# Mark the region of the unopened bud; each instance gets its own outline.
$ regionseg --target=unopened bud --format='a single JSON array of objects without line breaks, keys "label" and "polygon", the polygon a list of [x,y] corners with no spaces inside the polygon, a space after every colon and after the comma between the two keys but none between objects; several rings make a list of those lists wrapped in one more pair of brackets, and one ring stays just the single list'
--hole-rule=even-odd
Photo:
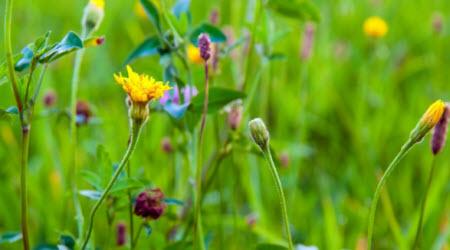
[{"label": "unopened bud", "polygon": [[265,124],[261,118],[255,118],[249,122],[249,125],[251,136],[253,140],[263,151],[267,149],[269,142],[270,136]]},{"label": "unopened bud", "polygon": [[123,223],[121,222],[117,224],[117,237],[116,242],[117,246],[124,246],[126,243],[126,225]]},{"label": "unopened bud", "polygon": [[431,105],[429,107],[413,130],[410,135],[410,139],[413,143],[417,143],[421,141],[428,132],[438,123],[441,118],[445,108],[445,103],[441,100],[437,100]]},{"label": "unopened bud", "polygon": [[83,34],[86,38],[87,37],[98,29],[103,19],[104,15],[104,9],[105,1],[103,0],[90,0],[87,6],[85,7],[83,15],[82,24],[83,30]]},{"label": "unopened bud", "polygon": [[279,155],[280,166],[285,168],[289,167],[290,161],[289,154],[286,152],[284,152]]},{"label": "unopened bud", "polygon": [[161,142],[161,147],[164,152],[168,154],[172,153],[173,151],[173,147],[171,141],[169,137],[164,137]]},{"label": "unopened bud", "polygon": [[438,13],[434,13],[432,19],[432,27],[434,31],[436,34],[440,34],[442,32],[443,28],[444,21],[442,15],[443,14]]},{"label": "unopened bud", "polygon": [[445,144],[447,131],[448,123],[450,115],[450,112],[448,104],[446,104],[444,110],[444,111],[439,121],[434,128],[433,137],[432,135],[431,145],[432,151],[434,155],[438,154],[441,151]]},{"label": "unopened bud", "polygon": [[200,55],[201,57],[205,62],[209,60],[211,56],[211,43],[210,39],[208,35],[204,33],[203,33],[199,36],[198,43],[199,48],[200,52]]},{"label": "unopened bud", "polygon": [[228,124],[232,130],[236,130],[239,126],[241,122],[242,118],[243,109],[242,105],[242,101],[233,102],[228,113]]},{"label": "unopened bud", "polygon": [[304,60],[305,60],[309,59],[313,48],[314,37],[315,29],[313,24],[311,23],[307,23],[306,26],[305,33],[304,31],[304,36],[302,44],[300,57]]},{"label": "unopened bud", "polygon": [[44,105],[46,108],[50,108],[54,106],[56,102],[57,98],[56,93],[52,90],[50,90],[46,92],[43,99]]},{"label": "unopened bud", "polygon": [[87,124],[90,120],[92,116],[92,112],[90,107],[88,103],[84,101],[78,101],[76,105],[76,123],[78,126]]},{"label": "unopened bud", "polygon": [[144,218],[145,219],[151,219],[156,220],[164,213],[166,206],[165,202],[163,201],[164,195],[162,191],[158,188],[140,193],[136,200],[134,211],[135,214]]}]

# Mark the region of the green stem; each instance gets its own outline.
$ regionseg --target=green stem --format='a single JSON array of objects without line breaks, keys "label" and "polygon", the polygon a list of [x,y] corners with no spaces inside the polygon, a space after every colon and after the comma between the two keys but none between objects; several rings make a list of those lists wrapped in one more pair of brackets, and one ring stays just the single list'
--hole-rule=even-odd
[{"label": "green stem", "polygon": [[13,92],[18,108],[19,112],[23,112],[23,106],[22,102],[18,88],[17,79],[15,73],[11,41],[11,20],[13,4],[13,0],[6,0],[5,9],[4,35],[4,43],[6,54],[6,58],[8,69],[9,76]]},{"label": "green stem", "polygon": [[139,237],[141,233],[145,223],[143,221],[140,225],[136,235],[134,239],[132,238],[131,240],[134,246],[136,246],[139,239]]},{"label": "green stem", "polygon": [[126,165],[135,148],[138,141],[141,129],[143,124],[133,121],[131,124],[131,131],[130,140],[127,150],[113,176],[107,185],[102,194],[100,198],[96,203],[92,209],[89,218],[89,225],[87,231],[86,237],[82,246],[82,250],[86,249],[88,243],[92,232],[94,222],[94,218],[98,209],[109,193],[114,184],[118,178],[123,169]]},{"label": "green stem", "polygon": [[436,156],[433,156],[432,162],[427,184],[422,202],[421,203],[420,211],[420,215],[416,233],[414,244],[412,249],[420,249],[421,241],[421,237],[423,225],[424,216],[426,207],[427,199],[430,187],[432,182],[435,169],[435,162]]},{"label": "green stem", "polygon": [[84,217],[82,212],[81,205],[78,198],[77,191],[77,184],[76,180],[77,172],[76,168],[77,162],[77,154],[76,150],[77,146],[77,136],[76,113],[77,95],[78,89],[79,77],[81,68],[81,64],[84,54],[84,50],[80,50],[76,52],[73,70],[72,82],[71,85],[70,108],[71,119],[70,120],[70,136],[71,142],[70,147],[71,157],[71,162],[70,167],[68,173],[70,178],[66,178],[71,181],[70,185],[72,190],[72,196],[75,209],[76,213],[77,223],[77,228],[79,237],[83,236],[83,231]]},{"label": "green stem", "polygon": [[376,188],[370,209],[369,214],[368,234],[367,243],[367,250],[371,250],[372,245],[373,231],[375,216],[377,205],[381,192],[381,191],[387,180],[392,173],[395,168],[399,163],[401,159],[402,159],[415,143],[408,139],[408,141],[403,145],[401,149],[390,164],[387,169],[383,175]]},{"label": "green stem", "polygon": [[[128,190],[129,208],[129,231],[130,245],[130,249],[133,250],[134,250],[135,245],[134,244],[133,237],[134,239],[134,230],[133,211],[133,201],[132,197],[131,190]],[[127,172],[128,178],[131,178],[131,165],[128,161]]]},{"label": "green stem", "polygon": [[30,128],[27,124],[22,129],[22,147],[21,170],[21,180],[20,178],[21,186],[21,216],[22,220],[21,221],[22,233],[23,245],[23,249],[28,250],[29,248],[28,218],[27,207],[27,179],[28,155],[29,151],[30,133]]},{"label": "green stem", "polygon": [[196,180],[195,184],[196,188],[195,203],[195,227],[194,227],[196,235],[197,242],[200,250],[204,250],[205,246],[203,238],[203,232],[201,216],[202,179],[202,149],[204,136],[204,132],[206,125],[206,119],[208,108],[209,86],[209,79],[208,64],[209,63],[205,62],[205,97],[203,105],[203,110],[201,119],[201,123],[199,132],[199,136],[196,167]]},{"label": "green stem", "polygon": [[277,191],[280,204],[282,211],[282,215],[284,223],[285,229],[285,233],[287,234],[288,244],[288,248],[289,250],[293,250],[294,246],[292,240],[289,224],[288,216],[287,211],[287,207],[285,198],[281,182],[274,162],[270,150],[269,146],[267,146],[264,150],[263,152],[266,159],[269,164],[270,168],[271,174],[275,183],[275,186]]}]

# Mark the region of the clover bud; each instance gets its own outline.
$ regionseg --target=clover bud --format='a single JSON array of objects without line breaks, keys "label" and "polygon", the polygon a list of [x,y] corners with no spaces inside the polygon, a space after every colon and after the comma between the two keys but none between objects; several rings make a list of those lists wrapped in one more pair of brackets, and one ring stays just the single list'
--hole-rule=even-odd
[{"label": "clover bud", "polygon": [[253,140],[260,148],[264,151],[268,148],[270,136],[265,124],[261,118],[255,118],[249,122],[250,133]]},{"label": "clover bud", "polygon": [[87,6],[85,7],[82,20],[83,34],[86,38],[98,29],[103,19],[104,15],[104,9],[105,1],[103,0],[90,0]]},{"label": "clover bud", "polygon": [[121,222],[117,224],[117,237],[116,242],[117,246],[124,246],[126,243],[126,225],[123,223]]},{"label": "clover bud", "polygon": [[201,58],[206,62],[210,59],[211,55],[211,42],[210,38],[207,34],[203,33],[199,36],[198,43]]},{"label": "clover bud", "polygon": [[143,192],[138,195],[134,208],[134,213],[139,216],[143,217],[145,219],[150,219],[157,220],[164,212],[166,208],[166,205],[163,200],[164,196],[163,192],[158,188]]}]

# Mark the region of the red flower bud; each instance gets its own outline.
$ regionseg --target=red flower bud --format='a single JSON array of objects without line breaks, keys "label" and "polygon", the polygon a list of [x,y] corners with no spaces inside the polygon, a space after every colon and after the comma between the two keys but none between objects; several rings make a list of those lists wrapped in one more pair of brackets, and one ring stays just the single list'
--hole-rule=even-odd
[{"label": "red flower bud", "polygon": [[164,196],[163,192],[158,188],[147,191],[145,191],[139,194],[136,200],[134,211],[135,214],[142,217],[146,219],[151,219],[156,220],[164,213],[166,206],[163,200]]}]

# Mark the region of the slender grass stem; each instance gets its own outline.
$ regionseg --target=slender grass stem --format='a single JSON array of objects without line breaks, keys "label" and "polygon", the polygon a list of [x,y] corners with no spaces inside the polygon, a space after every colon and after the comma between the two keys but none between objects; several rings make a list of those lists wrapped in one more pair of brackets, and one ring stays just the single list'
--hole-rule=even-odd
[{"label": "slender grass stem", "polygon": [[131,127],[131,131],[130,141],[127,149],[118,167],[103,192],[100,198],[96,203],[92,209],[89,218],[89,223],[87,231],[86,236],[82,245],[82,250],[86,249],[88,243],[91,235],[94,223],[94,219],[96,214],[102,203],[108,195],[111,189],[115,183],[119,176],[122,171],[126,165],[135,148],[138,141],[141,129],[143,124],[141,123],[132,122]]},{"label": "slender grass stem", "polygon": [[416,233],[414,242],[412,250],[413,249],[421,249],[421,238],[423,227],[423,223],[426,206],[429,190],[432,183],[436,164],[435,162],[436,156],[433,156],[429,175],[428,180],[425,191],[424,196],[421,203],[419,220]]},{"label": "slender grass stem", "polygon": [[377,205],[381,192],[381,191],[385,184],[387,180],[401,160],[407,153],[411,149],[414,144],[409,138],[408,140],[402,147],[391,163],[389,165],[387,169],[378,183],[372,201],[369,213],[368,231],[367,246],[367,250],[371,250],[372,246],[373,230]]},{"label": "slender grass stem", "polygon": [[[130,245],[130,249],[133,250],[134,250],[135,245],[134,244],[133,237],[134,239],[134,230],[133,211],[133,200],[131,192],[131,190],[128,190],[127,195],[128,195],[129,203],[129,231]],[[128,178],[131,178],[131,165],[128,161],[127,172]]]},{"label": "slender grass stem", "polygon": [[206,125],[206,118],[208,110],[209,88],[209,69],[208,64],[209,63],[205,62],[205,95],[201,120],[201,125],[200,125],[197,155],[196,175],[195,188],[196,186],[195,205],[195,230],[198,246],[200,250],[204,250],[205,246],[203,236],[203,230],[201,216],[202,182],[202,150],[203,146],[204,132]]},{"label": "slender grass stem", "polygon": [[282,211],[282,215],[284,223],[285,231],[287,235],[288,244],[288,248],[289,250],[293,250],[294,246],[292,240],[289,224],[288,216],[287,211],[287,207],[285,198],[281,182],[274,162],[270,150],[269,146],[267,146],[264,150],[263,152],[266,159],[270,167],[270,171],[273,178],[278,195],[279,201]]},{"label": "slender grass stem", "polygon": [[140,235],[144,226],[144,223],[141,223],[136,234],[135,238],[131,239],[132,242],[134,246],[136,246],[138,242]]},{"label": "slender grass stem", "polygon": [[28,211],[27,192],[27,177],[28,159],[29,147],[30,137],[30,133],[29,126],[25,126],[27,127],[22,128],[22,151],[20,179],[21,185],[21,225],[22,229],[23,249],[27,250],[30,249],[29,244],[28,219],[28,214],[27,209]]},{"label": "slender grass stem", "polygon": [[6,0],[5,8],[4,37],[4,43],[6,54],[6,58],[8,69],[9,78],[12,86],[13,94],[15,98],[19,112],[23,112],[23,104],[19,92],[17,80],[14,69],[13,55],[11,41],[11,24],[13,4],[13,0]]}]

